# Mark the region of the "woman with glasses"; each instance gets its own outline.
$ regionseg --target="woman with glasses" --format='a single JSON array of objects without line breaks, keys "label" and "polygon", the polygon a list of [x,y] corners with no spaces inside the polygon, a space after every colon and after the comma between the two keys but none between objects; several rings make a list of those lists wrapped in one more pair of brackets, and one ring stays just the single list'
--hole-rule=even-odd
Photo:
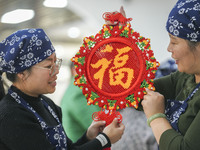
[{"label": "woman with glasses", "polygon": [[8,89],[8,93],[5,95],[2,84],[2,80],[1,79],[0,104],[0,149],[3,150],[74,150],[72,149],[81,150],[100,150],[110,146],[121,138],[124,130],[124,124],[118,124],[117,119],[116,119],[108,126],[104,128],[105,122],[101,121],[92,123],[85,134],[74,144],[67,136],[62,126],[62,120],[61,109],[51,100],[42,94],[52,93],[55,91],[57,75],[62,62],[62,60],[56,57],[55,50],[51,42],[48,37],[42,29],[23,29],[25,30],[20,30],[12,34],[0,43],[0,68],[1,76],[4,71],[8,79],[12,82],[12,86]]}]

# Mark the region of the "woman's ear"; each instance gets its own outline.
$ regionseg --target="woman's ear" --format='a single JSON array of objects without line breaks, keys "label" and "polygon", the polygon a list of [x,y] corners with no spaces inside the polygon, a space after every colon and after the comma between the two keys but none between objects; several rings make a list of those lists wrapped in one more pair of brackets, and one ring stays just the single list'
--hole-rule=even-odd
[{"label": "woman's ear", "polygon": [[17,75],[20,80],[25,81],[28,77],[29,76],[27,71],[26,70],[24,71],[17,74]]},{"label": "woman's ear", "polygon": [[24,73],[25,72],[19,72],[21,73],[17,73],[17,77],[22,80],[23,80],[24,76],[25,76]]}]

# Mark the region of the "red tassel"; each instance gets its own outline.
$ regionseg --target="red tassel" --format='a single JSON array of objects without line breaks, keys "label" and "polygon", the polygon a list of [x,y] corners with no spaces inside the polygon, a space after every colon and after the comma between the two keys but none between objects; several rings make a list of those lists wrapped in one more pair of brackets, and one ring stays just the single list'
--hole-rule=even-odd
[{"label": "red tassel", "polygon": [[[99,121],[102,120],[106,121],[106,126],[110,124],[110,122],[111,124],[114,118],[118,118],[118,122],[121,123],[122,121],[122,115],[118,112],[115,110],[106,110],[102,109],[102,110],[98,112],[94,112],[92,115],[92,119],[95,121]],[[111,150],[110,146],[109,148],[102,149],[105,150]]]}]

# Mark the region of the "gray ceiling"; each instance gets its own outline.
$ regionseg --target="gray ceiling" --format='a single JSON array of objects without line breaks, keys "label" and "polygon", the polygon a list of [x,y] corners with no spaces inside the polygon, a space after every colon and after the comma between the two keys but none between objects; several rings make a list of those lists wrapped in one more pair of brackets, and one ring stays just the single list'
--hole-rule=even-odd
[{"label": "gray ceiling", "polygon": [[0,40],[2,40],[7,36],[13,32],[19,29],[26,28],[43,28],[44,30],[48,30],[48,33],[51,33],[51,38],[54,41],[60,41],[61,39],[62,38],[62,41],[68,41],[67,36],[64,38],[56,35],[50,30],[55,28],[55,26],[57,27],[62,26],[68,23],[68,22],[72,22],[76,21],[81,20],[81,18],[67,8],[61,8],[63,9],[57,8],[52,8],[44,7],[43,4],[43,0],[0,0],[0,18],[4,13],[17,9],[32,9],[35,11],[35,15],[33,19],[31,20],[26,21],[19,24],[8,24],[0,23]]}]

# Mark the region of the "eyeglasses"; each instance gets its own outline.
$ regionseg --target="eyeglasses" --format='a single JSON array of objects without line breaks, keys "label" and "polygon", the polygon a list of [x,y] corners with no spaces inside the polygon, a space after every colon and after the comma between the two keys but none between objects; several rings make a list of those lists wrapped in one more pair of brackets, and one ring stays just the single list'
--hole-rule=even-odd
[{"label": "eyeglasses", "polygon": [[34,66],[33,67],[44,69],[48,69],[49,71],[49,75],[51,76],[55,75],[56,71],[60,69],[62,63],[62,59],[57,58],[56,61],[52,66],[48,67]]}]

